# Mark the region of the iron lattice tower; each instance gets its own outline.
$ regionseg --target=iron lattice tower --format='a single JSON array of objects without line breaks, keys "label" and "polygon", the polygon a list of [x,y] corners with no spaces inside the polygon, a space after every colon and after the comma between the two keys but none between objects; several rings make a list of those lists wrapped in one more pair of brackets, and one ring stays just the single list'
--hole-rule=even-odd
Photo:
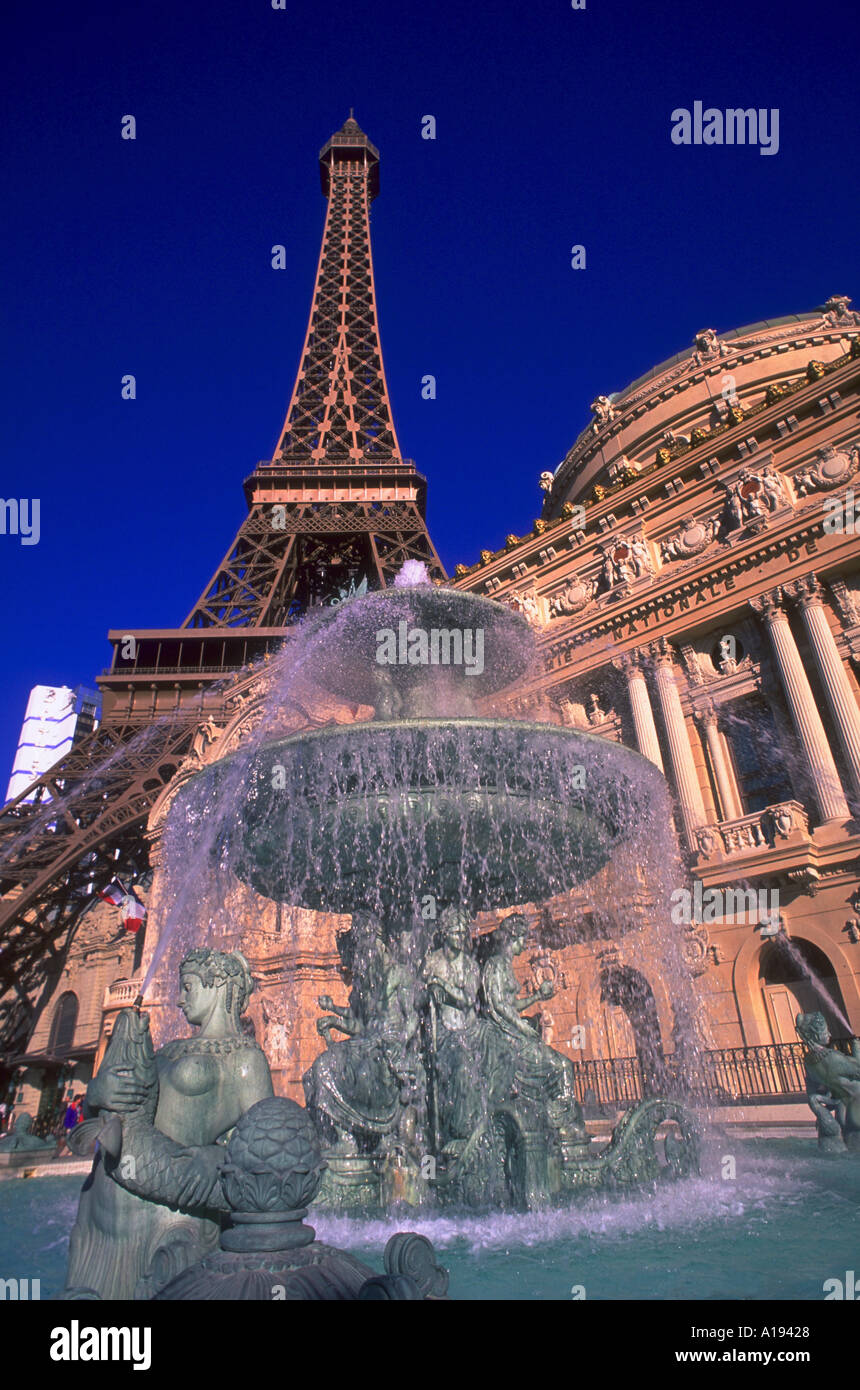
[{"label": "iron lattice tower", "polygon": [[412,462],[403,458],[394,427],[379,338],[370,237],[370,205],[379,188],[377,151],[351,117],[320,153],[321,180],[328,207],[309,320],[298,375],[273,460],[261,463],[245,484],[249,513],[220,567],[186,621],[185,627],[284,625],[292,614],[366,582],[369,588],[384,587],[407,559],[423,560],[434,578],[445,577],[424,521],[426,483]]},{"label": "iron lattice tower", "polygon": [[0,1062],[21,1054],[34,1019],[34,1004],[58,976],[77,925],[97,888],[116,875],[133,879],[149,865],[143,833],[148,812],[189,751],[203,721],[227,719],[224,677],[238,675],[282,641],[285,628],[310,607],[333,600],[360,587],[383,588],[407,559],[422,560],[434,578],[445,577],[425,524],[426,481],[399,449],[382,361],[373,280],[369,212],[379,187],[379,154],[351,117],[319,153],[322,186],[328,205],[309,321],[296,382],[274,457],[259,464],[244,484],[248,513],[221,564],[180,629],[112,630],[113,663],[97,680],[103,695],[102,724],[0,813]]}]

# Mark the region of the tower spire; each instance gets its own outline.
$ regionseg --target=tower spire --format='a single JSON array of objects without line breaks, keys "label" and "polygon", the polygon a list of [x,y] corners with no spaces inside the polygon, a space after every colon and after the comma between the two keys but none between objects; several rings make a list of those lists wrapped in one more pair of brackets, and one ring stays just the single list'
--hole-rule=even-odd
[{"label": "tower spire", "polygon": [[320,150],[319,169],[327,210],[309,319],[295,385],[272,459],[261,462],[245,485],[250,512],[218,571],[187,619],[184,627],[283,627],[309,605],[327,601],[362,585],[384,588],[406,559],[421,559],[435,578],[445,577],[425,524],[426,481],[403,456],[394,425],[379,336],[370,237],[370,205],[379,192],[379,152],[351,115]]},{"label": "tower spire", "polygon": [[340,130],[333,135],[320,152],[321,183],[328,205],[314,292],[299,370],[276,450],[285,460],[323,463],[328,460],[358,463],[367,458],[402,463],[383,365],[376,310],[368,210],[379,189],[379,153],[351,116]]}]

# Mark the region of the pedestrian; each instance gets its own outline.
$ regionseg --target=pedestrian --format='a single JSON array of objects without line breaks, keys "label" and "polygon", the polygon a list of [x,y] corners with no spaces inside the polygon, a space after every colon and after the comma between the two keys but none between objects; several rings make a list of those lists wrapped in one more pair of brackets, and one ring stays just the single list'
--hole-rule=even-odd
[{"label": "pedestrian", "polygon": [[0,1101],[0,1134],[5,1131],[6,1118],[7,1110],[7,1106],[5,1101]]},{"label": "pedestrian", "polygon": [[70,1132],[78,1125],[78,1109],[74,1100],[69,1100],[65,1110],[63,1121],[63,1127],[59,1139],[56,1158],[61,1157],[64,1145],[71,1155],[71,1149],[68,1142]]}]

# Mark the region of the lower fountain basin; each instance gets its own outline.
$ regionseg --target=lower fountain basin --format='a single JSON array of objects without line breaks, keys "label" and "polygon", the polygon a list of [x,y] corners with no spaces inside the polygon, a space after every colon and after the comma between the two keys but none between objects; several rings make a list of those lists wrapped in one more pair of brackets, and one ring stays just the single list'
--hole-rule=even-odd
[{"label": "lower fountain basin", "polygon": [[[296,906],[345,914],[364,908],[391,919],[402,913],[411,920],[428,894],[443,904],[457,901],[473,912],[550,898],[588,880],[604,866],[617,848],[669,813],[664,779],[651,763],[625,747],[597,736],[545,724],[479,719],[440,719],[352,724],[299,734],[263,746],[235,795],[236,812],[219,849],[234,872],[265,897]],[[231,771],[228,759],[194,778],[185,793],[218,802]]]}]

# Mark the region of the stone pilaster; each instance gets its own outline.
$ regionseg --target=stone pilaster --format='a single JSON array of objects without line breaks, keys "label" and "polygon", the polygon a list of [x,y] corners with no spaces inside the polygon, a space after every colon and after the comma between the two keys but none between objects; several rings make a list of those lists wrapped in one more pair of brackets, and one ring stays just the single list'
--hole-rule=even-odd
[{"label": "stone pilaster", "polygon": [[783,591],[778,588],[749,601],[764,623],[773,648],[780,677],[813,784],[816,801],[823,820],[848,819],[849,810],[823,726],[783,604]]},{"label": "stone pilaster", "polygon": [[661,639],[651,645],[649,649],[655,661],[657,689],[669,744],[672,769],[685,829],[691,845],[695,845],[694,831],[706,821],[703,798],[675,675],[674,651],[668,641]]},{"label": "stone pilaster", "polygon": [[639,751],[663,772],[664,768],[652,707],[639,652],[625,652],[621,657],[613,659],[612,665],[625,676]]},{"label": "stone pilaster", "polygon": [[822,590],[814,575],[810,575],[786,587],[799,608],[832,713],[838,736],[846,758],[854,793],[860,798],[860,712],[838,650],[824,607]]}]

